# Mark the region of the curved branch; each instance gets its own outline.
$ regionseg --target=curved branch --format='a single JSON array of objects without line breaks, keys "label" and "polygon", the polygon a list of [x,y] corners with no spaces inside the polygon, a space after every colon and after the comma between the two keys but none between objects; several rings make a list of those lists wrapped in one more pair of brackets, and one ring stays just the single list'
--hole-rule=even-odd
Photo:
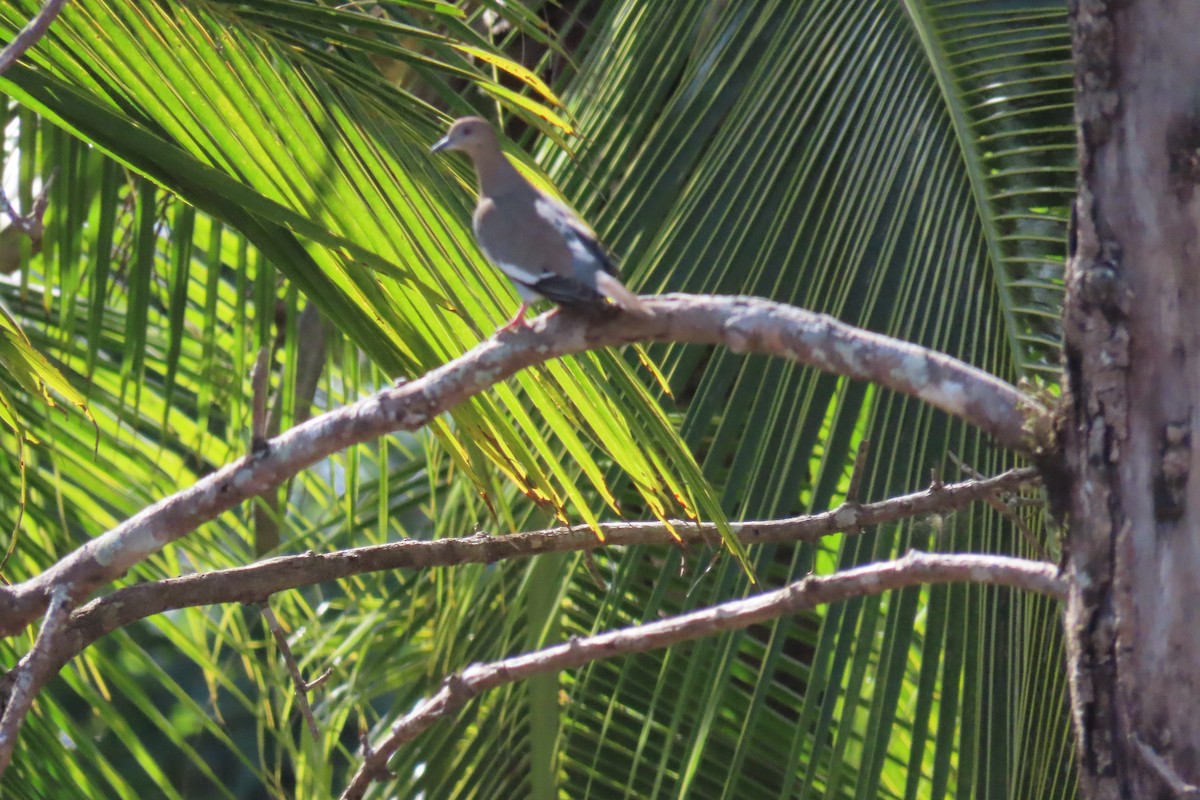
[{"label": "curved branch", "polygon": [[57,587],[53,593],[41,628],[31,649],[15,668],[5,675],[0,686],[0,706],[4,707],[0,720],[0,776],[6,771],[11,762],[15,750],[18,734],[42,686],[59,671],[60,665],[55,656],[58,639],[62,637],[70,610],[68,604],[69,590],[65,587]]},{"label": "curved branch", "polygon": [[[409,540],[320,554],[310,553],[272,558],[241,567],[136,584],[118,589],[79,608],[71,615],[68,638],[63,636],[55,657],[60,667],[96,640],[132,622],[172,610],[225,603],[260,603],[277,592],[373,572],[490,563],[551,553],[641,545],[676,546],[680,536],[685,547],[718,542],[716,525],[676,523],[673,533],[661,521],[602,523],[607,538],[602,544],[589,528],[557,528],[499,536],[482,535],[438,540]],[[778,520],[731,523],[731,527],[745,545],[786,542],[814,542],[832,533],[856,533],[868,527],[917,516],[950,512],[1037,481],[1034,469],[1022,467],[991,478],[938,485],[922,491],[867,504],[846,503],[826,512]]]},{"label": "curved branch", "polygon": [[734,351],[776,355],[852,378],[867,380],[921,399],[990,433],[1004,446],[1025,450],[1031,446],[1028,424],[1046,416],[1046,409],[1004,381],[962,362],[927,349],[842,324],[830,317],[754,297],[666,295],[646,299],[657,315],[651,319],[622,314],[596,321],[551,311],[535,320],[528,330],[491,337],[462,356],[416,379],[307,421],[270,440],[263,450],[229,465],[148,508],[76,550],[38,576],[0,591],[0,635],[12,635],[44,610],[52,587],[66,583],[79,599],[202,524],[246,500],[265,493],[308,466],[339,450],[392,432],[415,429],[524,368],[565,355],[630,342],[667,342],[724,344]]},{"label": "curved branch", "polygon": [[481,692],[536,675],[576,668],[598,660],[663,648],[682,642],[746,627],[825,604],[879,594],[889,590],[933,583],[961,582],[1011,587],[1066,600],[1066,585],[1053,565],[1000,556],[911,552],[899,560],[876,563],[825,576],[809,576],[783,588],[663,620],[591,636],[489,664],[474,664],[444,681],[439,691],[392,725],[388,734],[378,743],[367,748],[362,764],[341,796],[345,800],[362,797],[371,782],[387,772],[386,763],[395,751],[440,719],[449,715]]}]

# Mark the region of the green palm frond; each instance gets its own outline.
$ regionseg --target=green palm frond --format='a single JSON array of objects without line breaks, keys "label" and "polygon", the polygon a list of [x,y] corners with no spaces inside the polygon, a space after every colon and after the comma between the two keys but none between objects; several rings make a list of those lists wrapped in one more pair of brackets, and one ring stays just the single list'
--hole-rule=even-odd
[{"label": "green palm frond", "polygon": [[[330,408],[461,353],[512,311],[511,290],[480,259],[466,226],[469,176],[458,162],[429,160],[425,149],[441,130],[431,101],[460,113],[496,102],[546,135],[531,157],[622,258],[629,283],[650,290],[746,293],[787,301],[950,353],[1008,379],[1056,376],[1063,240],[1073,177],[1068,38],[1057,2],[723,2],[596,0],[538,10],[521,2],[479,4],[508,20],[508,32],[435,0],[339,7],[301,1],[155,3],[78,0],[0,88],[18,101],[25,193],[57,163],[65,169],[51,189],[45,251],[1,295],[32,342],[87,400],[101,437],[81,415],[49,412],[23,393],[14,407],[33,435],[26,520],[5,577],[20,578],[248,447],[250,366],[260,346],[280,338],[271,375],[283,426],[307,412],[300,316],[311,301],[326,322],[314,409]],[[1074,788],[1055,607],[1001,590],[941,587],[844,604],[740,633],[491,692],[399,753],[378,796],[481,797],[1073,797]],[[788,364],[707,348],[660,346],[647,351],[670,396],[634,353],[587,356],[525,374],[426,431],[345,452],[298,477],[259,513],[227,514],[138,569],[135,580],[246,563],[264,517],[277,523],[281,550],[338,548],[404,537],[515,530],[619,507],[628,515],[670,513],[678,501],[704,516],[767,517],[824,509],[846,496],[854,453],[871,441],[860,497],[872,500],[925,485],[933,468],[952,478],[948,451],[988,473],[1014,461],[971,429],[906,398]],[[308,676],[334,666],[332,683],[312,696],[322,739],[313,744],[297,721],[289,680],[254,609],[214,608],[168,614],[93,646],[44,697],[4,788],[74,786],[95,796],[328,796],[340,790],[364,729],[375,732],[464,665],[750,592],[740,568],[712,554],[635,550],[597,555],[600,588],[581,557],[358,578],[271,598]],[[759,548],[754,567],[766,586],[920,548],[1014,553],[1025,546],[1008,520],[978,509],[803,546]],[[0,9],[0,30],[13,31],[38,5],[27,0]],[[561,15],[569,50],[541,25],[539,13]],[[5,460],[4,493],[17,496],[15,465]],[[526,63],[542,89],[510,59],[543,52]],[[582,138],[559,148],[568,126]]]},{"label": "green palm frond", "polygon": [[[744,292],[785,300],[956,355],[1008,378],[1057,370],[1056,328],[1067,205],[1073,185],[1069,55],[1062,12],[1044,3],[847,4],[818,2],[720,6],[678,3],[650,14],[635,4],[603,4],[591,56],[564,94],[587,136],[578,167],[559,158],[551,175],[592,202],[588,214],[649,286],[700,292]],[[1060,659],[1030,660],[1061,648],[1052,606],[1001,592],[957,588],[876,599],[687,648],[686,655],[641,656],[618,665],[597,664],[574,681],[563,734],[572,796],[691,794],[723,796],[1027,796],[1026,785],[1073,792]],[[874,497],[921,486],[950,450],[986,471],[1009,464],[975,433],[911,401],[790,366],[689,347],[656,352],[678,396],[691,399],[682,428],[732,514],[754,519],[829,507],[844,493],[852,456],[864,438],[873,444],[863,491]],[[838,550],[763,552],[754,563],[767,584],[924,547],[1008,552],[1022,548],[1009,525],[991,513],[957,517],[944,531],[919,523],[846,540]],[[656,567],[632,553],[612,569],[643,574],[636,590],[615,586],[602,598],[580,581],[571,596],[581,605],[578,633],[602,629],[728,596],[736,575],[678,578],[678,558]],[[617,597],[652,597],[673,585],[674,601],[629,615]],[[1049,760],[1041,748],[1017,746],[1031,739],[1055,744]],[[997,653],[1024,654],[1016,663],[997,664]]]},{"label": "green palm frond", "polygon": [[[439,173],[426,152],[435,130],[424,105],[365,67],[362,51],[341,57],[303,25],[278,32],[293,10],[300,22],[329,14],[306,4],[276,4],[242,17],[240,5],[190,3],[171,9],[97,1],[73,4],[56,24],[57,37],[36,53],[36,68],[15,67],[3,83],[17,98],[215,217],[231,222],[380,366],[395,376],[420,374],[461,353],[496,323],[511,293],[469,240],[461,184]],[[643,491],[647,507],[661,516],[684,511],[722,519],[688,456],[635,387],[630,369],[607,353],[549,366],[519,379],[519,391],[503,388],[454,411],[460,437],[470,437],[487,463],[450,444],[481,487],[486,469],[499,468],[566,521],[577,515],[590,525],[598,518],[574,471],[578,469],[602,498],[611,496],[586,443],[598,440]],[[589,384],[605,384],[634,409],[623,416],[582,403],[571,417],[563,413]],[[340,26],[357,23],[362,14],[341,13]],[[462,74],[468,62],[460,55],[448,75]],[[563,466],[559,449],[569,452],[576,468]],[[135,335],[131,368],[139,372]],[[658,450],[657,458],[643,453],[645,445]]]}]

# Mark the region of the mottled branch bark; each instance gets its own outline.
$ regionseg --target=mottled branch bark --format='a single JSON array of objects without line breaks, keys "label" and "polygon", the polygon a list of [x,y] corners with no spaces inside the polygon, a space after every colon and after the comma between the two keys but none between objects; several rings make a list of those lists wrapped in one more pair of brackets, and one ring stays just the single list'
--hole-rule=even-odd
[{"label": "mottled branch bark", "polygon": [[1052,497],[1067,513],[1070,594],[1066,618],[1072,703],[1082,790],[1088,799],[1177,797],[1179,787],[1200,784],[1200,718],[1193,699],[1200,694],[1200,640],[1193,615],[1200,606],[1200,483],[1190,478],[1196,470],[1200,392],[1200,90],[1199,3],[1189,0],[1129,3],[1112,0],[1075,0],[1070,6],[1075,51],[1080,170],[1068,269],[1064,327],[1068,398],[1061,434],[1065,458],[1047,471]]},{"label": "mottled branch bark", "polygon": [[484,691],[536,675],[580,667],[590,662],[668,647],[674,644],[738,629],[822,605],[918,585],[959,582],[1011,587],[1060,599],[1065,597],[1067,588],[1053,565],[1005,557],[969,554],[931,554],[912,552],[901,559],[862,566],[826,576],[810,576],[779,589],[659,621],[572,640],[562,644],[488,664],[475,664],[446,679],[439,690],[406,716],[392,724],[386,736],[366,749],[362,764],[341,796],[345,800],[363,797],[371,782],[386,774],[387,760],[404,744]]},{"label": "mottled branch bark", "polygon": [[40,630],[30,650],[0,683],[0,705],[4,706],[0,718],[0,776],[6,771],[12,760],[19,732],[39,691],[50,678],[57,674],[60,666],[55,655],[70,613],[68,588],[64,586],[56,589],[53,593]]},{"label": "mottled branch bark", "polygon": [[536,319],[529,330],[490,338],[459,358],[412,381],[308,421],[270,440],[265,448],[202,479],[189,488],[159,502],[68,555],[39,576],[10,587],[0,587],[0,635],[12,635],[42,613],[54,586],[69,585],[77,601],[201,524],[251,498],[267,492],[306,467],[339,450],[393,432],[421,428],[437,416],[525,368],[561,356],[624,343],[659,341],[726,345],[733,350],[779,356],[917,397],[990,433],[1004,446],[1027,451],[1036,447],[1035,434],[1047,418],[1045,408],[1002,380],[957,360],[914,345],[845,325],[827,316],[756,298],[677,295],[646,298],[657,315],[650,319],[623,314],[606,320],[588,320],[553,312]]},{"label": "mottled branch bark", "polygon": [[[716,525],[677,522],[673,533],[661,521],[645,522],[615,522],[601,524],[607,539],[602,544],[590,529],[566,527],[496,536],[480,535],[431,541],[411,540],[331,552],[277,557],[241,567],[132,585],[112,592],[75,610],[54,654],[59,668],[92,643],[120,628],[147,617],[177,609],[228,603],[262,603],[274,593],[367,573],[405,569],[425,569],[470,564],[487,564],[544,554],[637,545],[677,546],[676,533],[687,547],[718,543]],[[872,526],[925,515],[947,513],[1036,483],[1034,469],[1015,469],[995,477],[943,485],[873,503],[847,503],[826,512],[778,520],[732,523],[733,530],[746,545],[791,542],[812,542],[836,533],[854,534]]]}]

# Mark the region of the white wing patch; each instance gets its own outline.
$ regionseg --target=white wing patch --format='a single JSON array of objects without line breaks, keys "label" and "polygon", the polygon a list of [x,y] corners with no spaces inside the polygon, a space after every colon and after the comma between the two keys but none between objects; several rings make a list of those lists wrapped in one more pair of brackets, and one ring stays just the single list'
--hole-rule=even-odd
[{"label": "white wing patch", "polygon": [[485,255],[512,281],[519,296],[525,301],[532,301],[542,299],[542,295],[532,288],[541,280],[551,275],[547,272],[535,274],[512,263],[495,259],[485,250]]},{"label": "white wing patch", "polygon": [[518,282],[531,285],[536,283],[544,277],[545,273],[541,272],[535,273],[511,262],[499,260],[485,250],[485,255],[507,276],[511,279]]}]

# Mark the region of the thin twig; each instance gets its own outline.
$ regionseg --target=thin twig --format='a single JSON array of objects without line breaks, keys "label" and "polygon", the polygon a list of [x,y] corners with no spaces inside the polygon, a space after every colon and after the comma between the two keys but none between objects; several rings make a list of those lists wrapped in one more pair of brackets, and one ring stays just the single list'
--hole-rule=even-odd
[{"label": "thin twig", "polygon": [[293,682],[297,704],[315,743],[320,741],[320,733],[307,698],[307,693],[326,681],[333,669],[328,669],[310,684],[304,680],[286,637],[277,617],[271,608],[268,600],[257,604],[276,642]]},{"label": "thin twig", "polygon": [[492,337],[459,358],[405,384],[312,419],[270,440],[267,453],[230,464],[91,540],[36,577],[11,587],[0,587],[0,635],[11,635],[44,611],[53,586],[68,582],[82,595],[119,576],[175,540],[244,501],[268,492],[301,470],[342,449],[395,431],[420,429],[441,414],[523,369],[565,355],[630,342],[667,342],[723,344],[736,352],[771,354],[915,396],[992,434],[1001,445],[1024,450],[1033,446],[1029,429],[1048,416],[1044,408],[1009,384],[981,370],[934,351],[840,323],[830,317],[758,298],[684,295],[664,295],[644,300],[656,312],[652,319],[618,314],[611,319],[591,320],[552,311],[534,320],[528,329]]},{"label": "thin twig", "polygon": [[252,393],[251,446],[251,454],[257,456],[267,449],[269,381],[270,373],[270,362],[273,350],[269,343],[264,343],[260,348],[250,373],[250,381]]},{"label": "thin twig", "polygon": [[825,604],[880,594],[889,590],[933,583],[963,582],[1011,587],[1064,600],[1067,585],[1053,565],[1012,558],[971,554],[931,554],[911,552],[901,559],[858,567],[827,576],[809,576],[783,588],[663,620],[583,638],[489,664],[475,664],[446,679],[439,691],[392,725],[388,733],[368,751],[341,798],[361,798],[370,784],[386,771],[387,761],[396,750],[439,720],[445,718],[481,692],[537,675],[577,668],[591,662],[664,648],[675,644],[749,626]]},{"label": "thin twig", "polygon": [[1156,751],[1147,744],[1137,733],[1133,731],[1129,738],[1135,749],[1143,760],[1147,764],[1155,771],[1171,791],[1175,797],[1181,800],[1197,800],[1200,796],[1200,788],[1195,785],[1185,782],[1174,768]]},{"label": "thin twig", "polygon": [[0,53],[0,76],[44,35],[51,23],[58,14],[65,3],[65,0],[48,0],[39,12]]},{"label": "thin twig", "polygon": [[326,668],[323,672],[314,679],[304,684],[306,691],[310,692],[318,688],[327,682],[334,672],[334,668],[331,666]]},{"label": "thin twig", "polygon": [[602,592],[607,592],[610,587],[596,563],[593,550],[589,550],[584,552],[584,564],[587,571],[595,586]]},{"label": "thin twig", "polygon": [[978,479],[985,477],[972,466],[966,462],[953,451],[947,451],[947,456],[956,467],[970,478]]},{"label": "thin twig", "polygon": [[[1028,526],[1012,508],[1007,499],[1003,497],[1001,492],[997,491],[992,494],[983,498],[993,509],[1010,521],[1022,536],[1031,550],[1040,560],[1051,561],[1050,554]],[[952,452],[948,450],[948,456],[956,466],[970,477],[978,480],[984,476]]]},{"label": "thin twig", "polygon": [[850,481],[845,498],[847,504],[857,505],[859,500],[859,493],[864,474],[866,470],[866,463],[870,450],[870,440],[863,439],[860,443],[855,459]]},{"label": "thin twig", "polygon": [[10,217],[11,225],[31,240],[31,253],[36,254],[41,252],[45,229],[44,216],[48,207],[50,190],[60,169],[56,166],[43,183],[38,195],[34,198],[31,210],[26,215],[18,212],[2,187],[0,187],[0,210]]}]

